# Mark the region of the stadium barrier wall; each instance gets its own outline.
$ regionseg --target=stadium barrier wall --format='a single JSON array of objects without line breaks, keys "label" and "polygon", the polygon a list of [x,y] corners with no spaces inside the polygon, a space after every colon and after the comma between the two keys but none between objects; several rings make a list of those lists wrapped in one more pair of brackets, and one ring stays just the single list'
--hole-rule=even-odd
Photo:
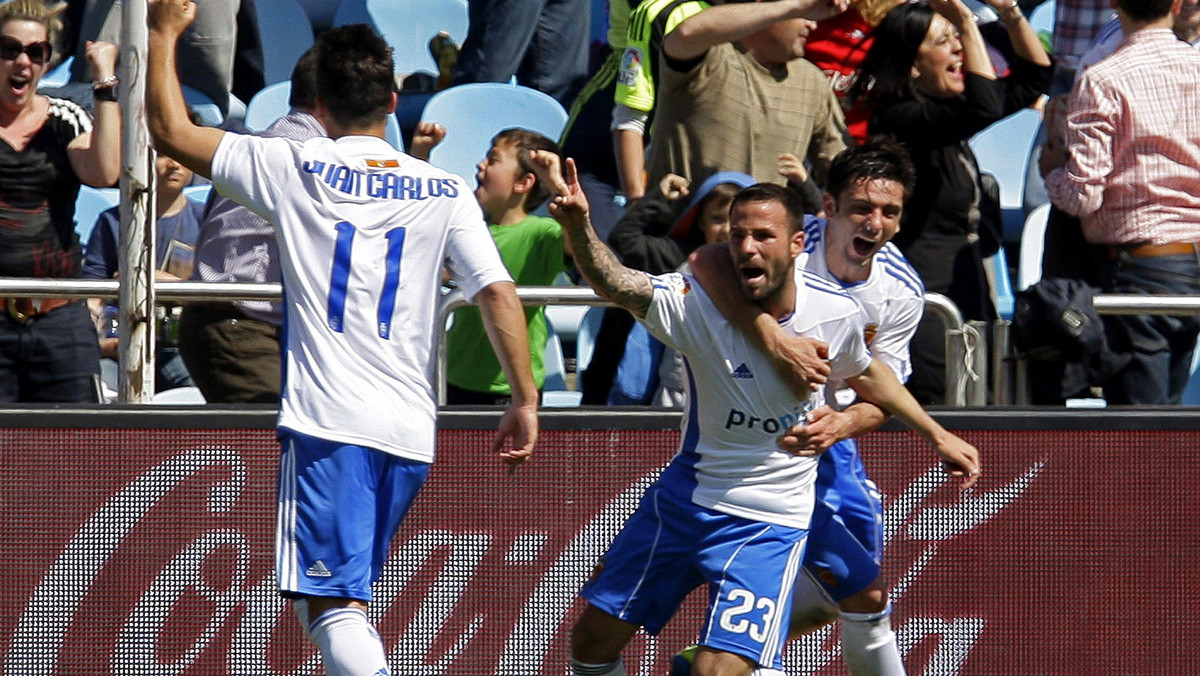
[{"label": "stadium barrier wall", "polygon": [[[894,623],[911,674],[1186,674],[1200,664],[1200,622],[1195,618],[1200,498],[1189,483],[1200,448],[1200,421],[1193,411],[1055,411],[992,409],[942,412],[937,417],[982,449],[985,473],[973,491],[963,494],[941,474],[925,441],[908,431],[889,426],[861,443],[871,473],[885,495],[886,575],[893,583]],[[300,675],[320,673],[317,658],[275,590],[273,572],[274,488],[277,450],[271,410],[119,407],[47,409],[13,408],[0,411],[0,499],[4,504],[0,559],[6,590],[0,610],[0,658],[4,674]],[[417,504],[402,527],[372,604],[395,674],[508,675],[566,674],[567,634],[581,607],[577,592],[643,489],[675,451],[678,414],[612,409],[557,411],[543,415],[543,432],[535,460],[511,476],[486,452],[498,414],[451,407],[442,413],[438,460]],[[694,639],[700,620],[701,591],[659,637],[636,636],[625,655],[630,675],[664,675],[671,654]],[[786,659],[790,674],[843,674],[834,627],[790,644]]]}]

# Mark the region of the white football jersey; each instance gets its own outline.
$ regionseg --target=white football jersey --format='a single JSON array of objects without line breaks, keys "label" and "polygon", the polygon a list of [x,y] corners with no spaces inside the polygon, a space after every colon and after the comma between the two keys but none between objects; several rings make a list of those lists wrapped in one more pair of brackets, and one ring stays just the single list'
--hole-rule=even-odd
[{"label": "white football jersey", "polygon": [[[828,270],[824,235],[828,220],[807,216],[805,226],[805,255],[796,259],[805,269],[837,285],[857,300],[863,309],[865,320],[865,340],[873,356],[892,369],[901,382],[907,381],[912,371],[909,345],[924,312],[924,289],[922,280],[895,245],[887,242],[872,258],[872,268],[867,280],[856,283],[844,283]],[[840,408],[844,408],[854,401],[856,394],[842,383],[837,385],[836,399]]]},{"label": "white football jersey", "polygon": [[397,151],[384,140],[369,135],[304,141],[225,134],[212,161],[215,189],[275,223],[281,255],[285,313],[284,378],[279,425],[311,436],[369,447],[417,461],[431,462],[434,455],[436,406],[433,377],[440,281],[444,264],[450,262],[460,288],[469,298],[491,283],[510,280],[471,191],[463,179]]},{"label": "white football jersey", "polygon": [[[661,484],[701,506],[740,517],[797,528],[808,528],[813,506],[817,458],[800,457],[777,448],[776,437],[824,402],[824,391],[815,392],[806,400],[797,400],[772,367],[767,357],[728,322],[691,277],[678,273],[650,277],[654,287],[653,299],[644,322],[652,334],[685,356],[690,390],[682,425],[681,449],[662,475]],[[828,343],[833,376],[842,380],[863,373],[871,359],[863,340],[863,321],[859,305],[838,287],[811,274],[799,273],[795,313],[780,322],[785,331],[819,339]]]}]

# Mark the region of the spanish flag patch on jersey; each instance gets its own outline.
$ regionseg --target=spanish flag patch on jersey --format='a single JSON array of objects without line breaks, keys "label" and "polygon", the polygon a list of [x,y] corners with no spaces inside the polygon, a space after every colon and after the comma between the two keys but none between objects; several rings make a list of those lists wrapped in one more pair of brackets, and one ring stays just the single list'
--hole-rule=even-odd
[{"label": "spanish flag patch on jersey", "polygon": [[398,160],[392,159],[365,159],[366,166],[370,168],[374,168],[378,169],[383,168],[397,168],[400,166]]}]

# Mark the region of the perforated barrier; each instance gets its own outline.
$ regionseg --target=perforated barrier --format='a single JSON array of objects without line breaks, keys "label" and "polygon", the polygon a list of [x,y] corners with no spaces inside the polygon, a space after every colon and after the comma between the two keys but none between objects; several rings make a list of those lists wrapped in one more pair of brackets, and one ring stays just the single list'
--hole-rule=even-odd
[{"label": "perforated barrier", "polygon": [[[943,479],[924,440],[907,431],[878,431],[862,443],[870,471],[886,495],[887,575],[893,584],[894,620],[910,674],[1193,674],[1200,661],[1200,620],[1195,619],[1200,499],[1189,483],[1200,451],[1200,424],[1187,414],[1150,413],[1131,417],[1108,412],[1047,416],[1016,412],[942,418],[985,452],[985,477],[965,496]],[[0,603],[0,656],[5,674],[213,674],[294,675],[321,673],[313,649],[303,640],[294,617],[273,592],[274,487],[277,449],[268,413],[96,411],[0,411],[1,566],[6,590]],[[568,630],[581,608],[576,593],[645,485],[674,452],[677,417],[590,413],[548,415],[536,460],[511,477],[487,451],[495,414],[461,412],[444,415],[438,460],[421,496],[398,536],[389,566],[377,586],[374,611],[395,674],[565,674]],[[670,654],[692,641],[699,624],[700,594],[659,637],[638,636],[625,654],[629,674],[664,675]],[[844,674],[833,627],[788,646],[788,673]]]}]

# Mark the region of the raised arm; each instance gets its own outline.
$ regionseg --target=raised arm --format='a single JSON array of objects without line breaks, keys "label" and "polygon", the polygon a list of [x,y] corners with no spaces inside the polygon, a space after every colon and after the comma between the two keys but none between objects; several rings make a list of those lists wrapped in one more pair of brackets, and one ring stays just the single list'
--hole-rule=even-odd
[{"label": "raised arm", "polygon": [[539,169],[539,179],[545,182],[555,196],[549,204],[549,213],[562,225],[564,237],[570,247],[576,267],[597,293],[639,317],[645,317],[654,291],[647,273],[624,267],[606,244],[599,239],[590,223],[588,202],[579,183],[574,161],[568,157],[566,161],[566,174],[564,178],[557,154],[533,151],[530,157]]},{"label": "raised arm", "polygon": [[180,85],[176,63],[177,43],[180,36],[195,18],[196,4],[188,0],[150,0],[148,5],[149,49],[147,68],[147,116],[149,129],[159,152],[168,155],[197,174],[211,179],[213,157],[224,132],[217,129],[197,126],[190,121]]},{"label": "raised arm", "polygon": [[538,437],[538,421],[537,417],[538,391],[532,375],[526,319],[523,307],[512,282],[497,282],[486,287],[477,294],[476,298],[489,339],[511,389],[512,400],[501,420],[492,444],[492,452],[498,454],[504,463],[513,469],[530,458]]},{"label": "raised arm", "polygon": [[1051,66],[1051,61],[1041,41],[1020,8],[1016,0],[984,0],[987,4],[996,10],[1009,35],[1015,54],[1021,58],[1041,66]]},{"label": "raised arm", "polygon": [[865,372],[848,380],[848,383],[863,400],[876,404],[900,419],[907,425],[933,443],[944,468],[952,476],[966,479],[966,485],[972,484],[980,472],[979,452],[975,447],[945,429],[927,413],[900,382],[890,368],[877,360],[873,359]]},{"label": "raised arm", "polygon": [[[93,130],[74,139],[67,145],[67,156],[73,170],[82,182],[93,187],[110,187],[120,179],[121,165],[121,124],[119,106],[116,100],[109,100],[96,97],[93,104],[94,116]],[[108,42],[87,42],[85,55],[90,67],[94,83],[115,82],[118,47]]]},{"label": "raised arm", "polygon": [[806,18],[818,21],[839,14],[847,8],[849,0],[776,0],[771,2],[737,3],[717,6],[706,9],[687,19],[663,39],[663,52],[670,58],[679,61],[689,61],[703,56],[709,48],[722,43],[739,40],[768,27],[781,20],[797,18]]},{"label": "raised arm", "polygon": [[799,398],[807,398],[811,390],[826,382],[830,372],[826,344],[814,339],[788,336],[780,327],[777,321],[757,304],[749,302],[737,291],[738,281],[726,247],[719,244],[711,244],[694,251],[689,261],[693,275],[726,319],[769,356],[776,371]]}]

